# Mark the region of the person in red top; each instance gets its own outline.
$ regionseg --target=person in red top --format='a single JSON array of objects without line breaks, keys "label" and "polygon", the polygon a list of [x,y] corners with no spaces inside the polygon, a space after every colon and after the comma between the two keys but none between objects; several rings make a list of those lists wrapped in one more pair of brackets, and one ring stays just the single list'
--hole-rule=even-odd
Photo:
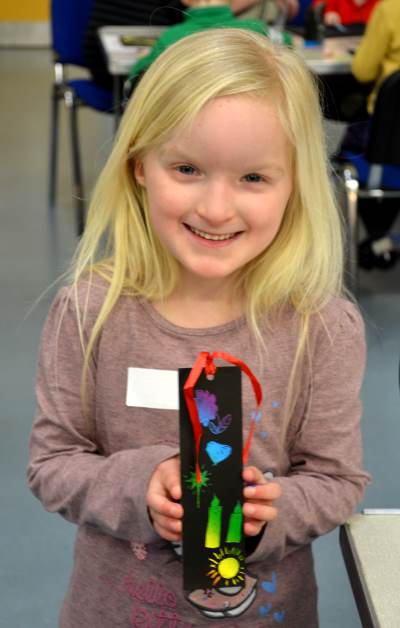
[{"label": "person in red top", "polygon": [[[374,7],[380,0],[325,0],[324,17],[324,24],[329,25],[362,23],[366,24]],[[319,4],[321,0],[317,1],[313,4]]]}]

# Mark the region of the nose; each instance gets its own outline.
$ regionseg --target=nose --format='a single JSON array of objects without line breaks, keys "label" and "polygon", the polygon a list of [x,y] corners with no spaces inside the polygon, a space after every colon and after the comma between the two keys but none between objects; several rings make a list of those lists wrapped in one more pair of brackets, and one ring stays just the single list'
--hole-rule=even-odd
[{"label": "nose", "polygon": [[204,221],[211,225],[217,226],[229,222],[235,216],[234,197],[233,191],[229,182],[222,180],[215,180],[207,183],[199,200],[197,207],[197,213]]}]

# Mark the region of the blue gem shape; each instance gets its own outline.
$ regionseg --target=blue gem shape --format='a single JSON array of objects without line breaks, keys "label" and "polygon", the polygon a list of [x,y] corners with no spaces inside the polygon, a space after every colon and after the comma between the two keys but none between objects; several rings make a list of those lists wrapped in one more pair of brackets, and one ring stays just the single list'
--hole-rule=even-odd
[{"label": "blue gem shape", "polygon": [[261,416],[262,418],[261,411],[253,411],[251,414],[251,419],[257,423],[261,421]]},{"label": "blue gem shape", "polygon": [[260,437],[264,440],[268,437],[268,432],[266,431],[260,431],[259,433]]},{"label": "blue gem shape", "polygon": [[260,616],[264,617],[267,616],[270,611],[272,607],[272,604],[267,604],[263,606],[262,605],[259,609],[259,612]]},{"label": "blue gem shape", "polygon": [[214,465],[216,465],[226,459],[231,455],[232,451],[232,447],[228,445],[219,443],[215,441],[209,441],[205,448],[207,453]]},{"label": "blue gem shape", "polygon": [[271,577],[271,581],[263,581],[261,584],[262,589],[267,592],[272,594],[276,593],[277,589],[277,580],[276,573],[274,570]]},{"label": "blue gem shape", "polygon": [[275,620],[279,623],[283,623],[284,622],[285,612],[283,611],[277,611],[279,612],[274,612],[273,616]]},{"label": "blue gem shape", "polygon": [[281,407],[281,403],[278,401],[272,401],[272,408],[277,408]]}]

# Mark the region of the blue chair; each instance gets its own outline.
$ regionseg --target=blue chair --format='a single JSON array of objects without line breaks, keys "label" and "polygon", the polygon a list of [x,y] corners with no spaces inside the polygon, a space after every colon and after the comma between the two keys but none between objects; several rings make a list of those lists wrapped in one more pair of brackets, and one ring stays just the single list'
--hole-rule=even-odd
[{"label": "blue chair", "polygon": [[56,201],[59,112],[59,102],[63,100],[69,113],[73,180],[73,192],[76,203],[77,234],[81,235],[83,231],[85,209],[77,114],[77,109],[83,105],[102,112],[113,113],[113,91],[97,86],[91,78],[83,78],[71,79],[67,77],[68,66],[76,66],[86,68],[84,57],[84,40],[91,10],[92,0],[52,0],[51,7],[52,46],[54,54],[54,66],[55,78],[52,86],[51,107],[49,186],[49,209],[54,211]]},{"label": "blue chair", "polygon": [[306,14],[309,7],[311,3],[311,0],[299,0],[299,10],[296,16],[287,22],[287,26],[297,26],[301,27],[304,26]]},{"label": "blue chair", "polygon": [[355,288],[357,273],[358,230],[358,199],[375,199],[398,198],[400,204],[400,69],[385,79],[380,87],[371,121],[367,147],[364,155],[344,149],[340,156],[340,171],[343,178],[345,193],[347,219],[349,235],[349,258],[348,263],[350,274],[350,280]]}]

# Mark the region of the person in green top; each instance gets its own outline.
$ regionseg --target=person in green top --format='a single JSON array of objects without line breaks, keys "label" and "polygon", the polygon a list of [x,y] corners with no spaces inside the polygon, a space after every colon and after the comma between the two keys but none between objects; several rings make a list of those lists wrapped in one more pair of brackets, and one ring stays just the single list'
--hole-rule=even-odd
[{"label": "person in green top", "polygon": [[182,3],[191,8],[185,13],[184,21],[167,29],[154,44],[149,53],[137,60],[130,70],[124,90],[126,95],[130,94],[138,79],[145,71],[165,49],[184,37],[194,33],[212,28],[243,28],[264,34],[277,43],[292,46],[292,38],[288,33],[269,28],[264,22],[258,19],[240,19],[236,17],[231,9],[229,0],[182,0]]}]

